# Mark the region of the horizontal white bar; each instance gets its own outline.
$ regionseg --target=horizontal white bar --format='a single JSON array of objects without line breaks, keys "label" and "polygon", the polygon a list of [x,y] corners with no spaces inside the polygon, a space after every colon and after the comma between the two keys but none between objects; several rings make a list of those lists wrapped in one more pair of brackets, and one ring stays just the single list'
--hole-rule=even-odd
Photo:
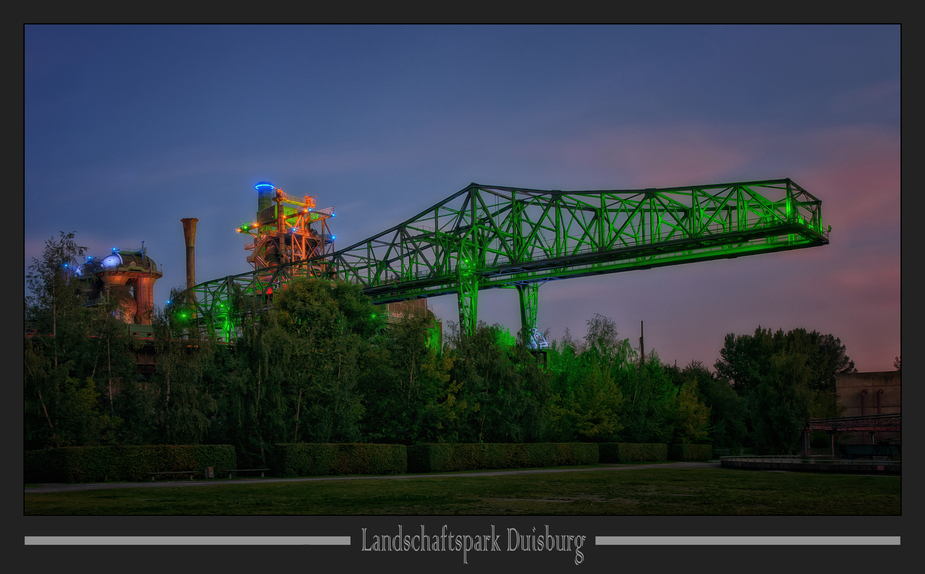
[{"label": "horizontal white bar", "polygon": [[283,536],[279,537],[267,536],[117,536],[110,537],[99,536],[25,536],[25,545],[309,545],[324,546],[328,545],[343,546],[349,546],[351,541],[349,536]]},{"label": "horizontal white bar", "polygon": [[596,536],[595,545],[773,545],[900,545],[900,536],[742,536],[718,537],[704,536],[661,536],[647,537],[625,536]]}]

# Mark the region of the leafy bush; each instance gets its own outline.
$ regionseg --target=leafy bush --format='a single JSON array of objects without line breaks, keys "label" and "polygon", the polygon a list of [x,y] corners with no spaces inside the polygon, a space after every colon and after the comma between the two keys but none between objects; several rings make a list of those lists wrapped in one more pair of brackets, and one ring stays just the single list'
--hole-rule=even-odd
[{"label": "leafy bush", "polygon": [[658,443],[604,443],[599,445],[600,453],[600,458],[602,463],[623,463],[649,461],[664,461],[668,460],[668,448],[666,444]]},{"label": "leafy bush", "polygon": [[145,480],[150,472],[189,471],[193,470],[202,472],[206,467],[213,467],[217,475],[236,466],[236,457],[234,448],[228,445],[151,445],[145,446],[65,447],[24,452],[24,482],[61,482],[68,483],[81,482],[130,481]]},{"label": "leafy bush", "polygon": [[408,472],[446,472],[464,470],[513,468],[597,464],[599,456],[597,444],[588,443],[423,443],[408,447]]},{"label": "leafy bush", "polygon": [[405,445],[345,443],[332,444],[304,443],[276,444],[274,460],[271,466],[271,471],[278,476],[311,476],[357,474],[395,474],[407,472],[407,454]]},{"label": "leafy bush", "polygon": [[712,445],[694,444],[674,444],[669,450],[669,460],[676,461],[705,461],[712,458]]}]

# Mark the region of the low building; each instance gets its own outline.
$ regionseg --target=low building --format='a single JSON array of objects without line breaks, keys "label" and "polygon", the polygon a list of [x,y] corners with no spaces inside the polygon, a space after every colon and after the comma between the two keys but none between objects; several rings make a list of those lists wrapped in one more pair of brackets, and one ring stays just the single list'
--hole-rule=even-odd
[{"label": "low building", "polygon": [[[842,417],[859,417],[864,416],[901,414],[901,370],[879,372],[849,373],[836,375],[836,398],[838,405],[844,409]],[[859,444],[898,443],[901,439],[901,432],[867,431],[863,433],[854,433],[850,436],[844,435],[840,437],[842,444]]]}]

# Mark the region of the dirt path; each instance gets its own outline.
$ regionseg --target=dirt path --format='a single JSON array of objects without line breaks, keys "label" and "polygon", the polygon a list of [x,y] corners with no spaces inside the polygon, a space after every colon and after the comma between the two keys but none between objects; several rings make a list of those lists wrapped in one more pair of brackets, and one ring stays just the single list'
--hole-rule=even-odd
[{"label": "dirt path", "polygon": [[24,488],[24,493],[49,493],[126,488],[145,488],[236,485],[244,484],[294,482],[333,480],[412,480],[425,477],[484,476],[575,472],[608,470],[619,471],[658,468],[685,469],[721,468],[718,461],[711,462],[674,462],[650,464],[604,464],[596,467],[582,468],[569,468],[510,470],[424,474],[416,474],[373,476],[368,475],[280,478],[247,478],[235,479],[140,482],[82,483],[76,484],[48,483],[29,486]]}]

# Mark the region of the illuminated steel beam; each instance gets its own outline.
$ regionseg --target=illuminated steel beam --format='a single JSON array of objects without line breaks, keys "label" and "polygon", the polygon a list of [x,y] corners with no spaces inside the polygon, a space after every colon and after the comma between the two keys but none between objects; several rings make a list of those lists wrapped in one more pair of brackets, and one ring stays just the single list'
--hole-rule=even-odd
[{"label": "illuminated steel beam", "polygon": [[[476,327],[478,290],[536,284],[552,279],[563,279],[827,245],[829,230],[822,226],[821,202],[789,179],[655,189],[592,191],[540,190],[472,184],[404,222],[363,241],[329,254],[195,286],[198,310],[214,329],[222,316],[205,314],[203,307],[215,308],[217,300],[233,297],[231,291],[267,303],[267,296],[296,275],[339,279],[358,284],[377,304],[453,293],[458,296],[461,328],[470,333]],[[523,297],[521,315],[529,322],[536,321],[536,293]],[[227,280],[233,286],[223,291],[219,284]]]}]

